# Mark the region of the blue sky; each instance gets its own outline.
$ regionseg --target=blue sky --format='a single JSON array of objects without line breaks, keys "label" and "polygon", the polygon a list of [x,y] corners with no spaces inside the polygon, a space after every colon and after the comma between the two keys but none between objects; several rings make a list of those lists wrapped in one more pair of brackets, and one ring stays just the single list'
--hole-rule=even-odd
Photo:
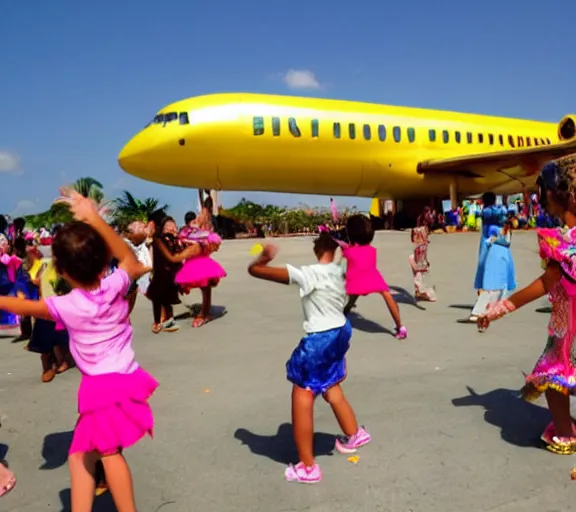
[{"label": "blue sky", "polygon": [[[557,122],[563,115],[576,110],[574,57],[564,20],[576,17],[576,2],[557,0],[547,8],[544,3],[515,0],[470,2],[452,0],[388,2],[369,0],[355,4],[338,0],[275,2],[257,0],[196,2],[188,0],[149,1],[102,0],[98,2],[23,0],[5,4],[0,17],[0,210],[15,215],[45,210],[57,193],[58,186],[83,176],[92,176],[104,183],[107,195],[113,197],[126,188],[141,196],[155,196],[172,205],[172,212],[179,217],[195,203],[196,191],[165,187],[129,177],[118,167],[116,158],[123,145],[152,118],[162,106],[182,98],[208,93],[233,91],[306,95],[500,115]],[[229,192],[223,194],[224,206],[230,206],[244,196],[256,201],[292,205],[302,202],[327,206],[328,197]],[[338,198],[338,204],[367,206],[367,199]]]}]

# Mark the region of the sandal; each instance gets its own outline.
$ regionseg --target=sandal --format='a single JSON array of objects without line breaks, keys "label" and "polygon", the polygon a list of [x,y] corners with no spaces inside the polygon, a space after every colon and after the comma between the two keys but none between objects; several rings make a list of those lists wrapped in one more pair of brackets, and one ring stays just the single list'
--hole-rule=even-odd
[{"label": "sandal", "polygon": [[56,372],[53,368],[43,372],[42,375],[41,379],[43,383],[48,383],[55,379],[56,373]]},{"label": "sandal", "polygon": [[[5,495],[13,489],[16,484],[16,479],[14,475],[12,473],[12,475],[8,480],[3,486],[0,486],[0,497],[4,496]],[[5,463],[0,462],[2,465],[6,472],[11,473],[8,469]]]},{"label": "sandal", "polygon": [[214,318],[212,315],[204,316],[200,315],[196,317],[192,323],[192,327],[194,328],[198,328],[214,320]]},{"label": "sandal", "polygon": [[4,496],[14,488],[16,484],[16,478],[13,476],[5,485],[0,487],[0,497]]},{"label": "sandal", "polygon": [[177,332],[179,329],[179,327],[175,322],[174,318],[170,318],[170,319],[164,322],[161,326],[161,331],[164,332]]},{"label": "sandal", "polygon": [[162,324],[153,324],[152,328],[152,332],[155,334],[157,334],[161,332],[162,330]]},{"label": "sandal", "polygon": [[576,453],[576,437],[559,437],[555,436],[551,438],[551,443],[546,444],[546,449],[551,452],[556,454],[563,455],[572,455]]}]

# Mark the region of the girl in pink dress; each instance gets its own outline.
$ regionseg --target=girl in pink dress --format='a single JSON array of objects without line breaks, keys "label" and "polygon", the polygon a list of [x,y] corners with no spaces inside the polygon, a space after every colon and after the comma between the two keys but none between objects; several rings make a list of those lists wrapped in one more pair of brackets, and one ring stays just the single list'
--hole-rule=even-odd
[{"label": "girl in pink dress", "polygon": [[[130,468],[122,454],[122,449],[133,445],[147,434],[152,435],[154,419],[148,400],[158,386],[157,381],[139,366],[135,360],[132,345],[133,332],[129,317],[129,303],[125,298],[132,281],[141,277],[147,270],[136,258],[133,252],[101,217],[93,203],[74,191],[64,190],[61,202],[67,203],[77,220],[60,228],[54,238],[52,250],[56,270],[74,288],[68,295],[50,297],[37,301],[6,297],[0,297],[0,309],[18,314],[56,322],[67,329],[70,339],[70,350],[82,375],[78,396],[79,415],[69,453],[69,466],[71,481],[71,507],[74,512],[91,512],[94,498],[96,463],[101,460],[106,473],[107,482],[118,512],[136,512]],[[119,261],[118,270],[103,278],[110,263],[110,253]]]},{"label": "girl in pink dress", "polygon": [[341,243],[343,255],[347,262],[346,281],[346,291],[349,297],[348,303],[345,309],[345,315],[349,313],[354,306],[359,296],[363,296],[375,293],[382,295],[395,323],[395,338],[404,340],[407,336],[407,329],[402,325],[398,306],[391,293],[388,285],[377,268],[377,251],[371,244],[374,237],[374,231],[370,219],[364,215],[358,214],[347,218],[346,229],[350,244]]},{"label": "girl in pink dress", "polygon": [[576,195],[576,156],[573,155],[548,164],[542,169],[538,182],[540,189],[540,202],[549,214],[559,218],[566,228],[537,229],[541,257],[546,271],[531,284],[508,298],[490,305],[485,315],[478,319],[478,330],[485,331],[491,322],[547,294],[552,304],[552,308],[546,345],[532,372],[526,378],[526,384],[523,389],[523,397],[531,402],[544,393],[553,420],[540,436],[547,449],[554,453],[567,455],[576,453],[576,428],[570,414],[570,396],[576,395],[576,323],[573,318],[576,313]]},{"label": "girl in pink dress", "polygon": [[198,244],[202,251],[197,256],[187,259],[176,275],[175,281],[186,294],[195,288],[200,288],[202,293],[202,305],[201,310],[192,323],[192,327],[200,327],[213,319],[211,312],[211,304],[212,288],[218,285],[220,280],[228,275],[220,264],[211,258],[210,254],[217,251],[220,247],[222,241],[219,235],[213,231],[209,211],[204,207],[195,225],[189,225],[180,231],[180,240],[187,244]]}]

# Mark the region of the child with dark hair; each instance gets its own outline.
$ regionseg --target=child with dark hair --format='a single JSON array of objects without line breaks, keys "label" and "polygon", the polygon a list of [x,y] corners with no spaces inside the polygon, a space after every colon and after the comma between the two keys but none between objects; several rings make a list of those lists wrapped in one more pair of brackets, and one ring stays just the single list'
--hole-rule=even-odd
[{"label": "child with dark hair", "polygon": [[292,418],[294,437],[299,459],[298,464],[288,466],[284,476],[288,482],[316,483],[322,480],[322,473],[319,466],[315,463],[313,449],[313,415],[315,399],[320,393],[330,405],[345,436],[337,439],[335,448],[341,453],[350,454],[370,442],[371,438],[364,428],[358,425],[354,412],[340,387],[347,375],[345,356],[349,348],[352,331],[350,323],[343,314],[346,297],[343,267],[334,261],[338,244],[328,233],[321,233],[314,243],[314,251],[318,263],[297,268],[291,265],[273,267],[269,265],[278,251],[273,245],[266,245],[260,256],[249,266],[248,271],[253,277],[283,284],[294,284],[299,286],[304,316],[304,329],[306,333],[286,364],[287,378],[293,384],[292,397]]},{"label": "child with dark hair", "polygon": [[350,244],[340,243],[343,249],[343,255],[347,262],[346,277],[346,290],[349,300],[344,312],[346,316],[354,306],[359,296],[363,296],[375,293],[382,295],[395,323],[396,338],[404,340],[407,336],[407,329],[402,325],[398,306],[391,293],[388,285],[377,268],[377,251],[371,244],[374,237],[374,231],[370,219],[364,215],[358,214],[347,218],[346,229]]},{"label": "child with dark hair", "polygon": [[[154,323],[151,330],[155,333],[166,332],[176,332],[179,328],[175,322],[173,314],[173,306],[180,303],[178,286],[175,282],[175,276],[181,267],[181,263],[187,258],[191,258],[199,252],[199,245],[195,244],[185,248],[177,236],[178,234],[176,223],[172,217],[165,216],[157,226],[157,230],[153,242],[153,272],[146,296],[153,302]],[[164,322],[161,315],[164,310],[165,316]]]},{"label": "child with dark hair", "polygon": [[[70,349],[82,376],[78,397],[79,418],[76,425],[69,453],[69,467],[71,479],[71,509],[78,512],[91,510],[94,499],[96,462],[101,459],[117,510],[124,512],[135,512],[134,494],[130,470],[121,452],[125,448],[133,445],[147,434],[152,435],[154,420],[148,400],[158,386],[156,380],[141,368],[135,360],[132,345],[133,332],[128,313],[128,302],[124,299],[133,279],[137,279],[147,270],[138,261],[130,249],[101,217],[92,201],[71,190],[65,190],[61,202],[69,204],[71,211],[77,220],[60,228],[54,239],[52,251],[56,270],[74,289],[66,295],[49,297],[36,301],[5,297],[0,297],[0,309],[23,315],[52,321],[65,327],[70,336]],[[112,256],[119,260],[118,270],[105,277]]]},{"label": "child with dark hair", "polygon": [[185,214],[185,225],[188,226],[189,226],[196,220],[197,216],[195,212],[191,211],[190,211]]},{"label": "child with dark hair", "polygon": [[524,399],[534,401],[544,394],[552,420],[540,437],[549,451],[563,455],[576,454],[576,426],[571,414],[570,397],[576,395],[576,324],[573,319],[576,308],[576,268],[574,256],[576,252],[576,155],[570,155],[548,163],[543,167],[537,180],[540,204],[548,214],[559,219],[564,227],[537,229],[540,255],[544,269],[544,273],[529,285],[505,299],[501,299],[489,305],[485,314],[481,315],[478,320],[479,331],[485,331],[491,323],[548,294],[552,307],[544,350],[526,380],[522,393]]},{"label": "child with dark hair", "polygon": [[220,236],[214,232],[209,208],[204,207],[197,218],[190,222],[179,234],[180,241],[185,245],[196,244],[200,251],[194,258],[186,258],[182,267],[175,275],[175,282],[186,295],[194,288],[200,288],[202,296],[202,302],[200,310],[193,320],[192,327],[197,328],[202,326],[214,319],[211,313],[212,295],[212,289],[218,285],[221,279],[226,277],[227,273],[219,263],[211,258],[211,254],[219,250],[222,240]]}]

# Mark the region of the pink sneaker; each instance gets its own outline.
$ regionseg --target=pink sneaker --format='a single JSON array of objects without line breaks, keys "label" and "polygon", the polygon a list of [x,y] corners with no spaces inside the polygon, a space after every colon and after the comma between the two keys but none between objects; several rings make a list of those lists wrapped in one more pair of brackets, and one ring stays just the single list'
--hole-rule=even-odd
[{"label": "pink sneaker", "polygon": [[285,477],[288,482],[295,482],[309,484],[319,483],[322,479],[322,473],[318,464],[315,463],[312,467],[306,467],[301,461],[295,465],[290,464],[285,471]]},{"label": "pink sneaker", "polygon": [[406,339],[407,337],[407,331],[406,327],[402,326],[400,328],[396,328],[395,331],[396,331],[395,336],[397,339],[402,340]]},{"label": "pink sneaker", "polygon": [[371,441],[371,437],[369,433],[363,428],[365,427],[360,427],[356,434],[349,437],[343,436],[338,437],[335,444],[335,447],[337,451],[343,454],[348,454],[355,453],[357,449],[367,444]]}]

